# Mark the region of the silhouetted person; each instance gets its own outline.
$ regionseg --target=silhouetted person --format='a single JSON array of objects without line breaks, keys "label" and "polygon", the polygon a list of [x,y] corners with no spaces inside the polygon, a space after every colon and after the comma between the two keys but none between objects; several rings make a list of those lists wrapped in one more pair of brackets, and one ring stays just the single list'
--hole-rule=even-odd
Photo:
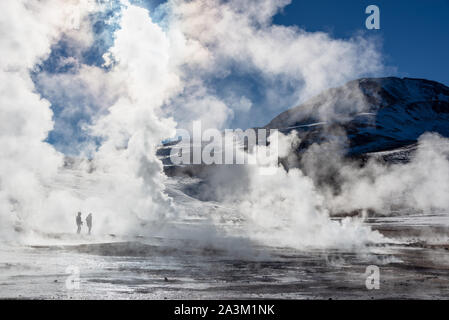
[{"label": "silhouetted person", "polygon": [[92,213],[89,213],[89,214],[86,219],[86,223],[88,228],[88,232],[89,236],[91,234],[92,224]]},{"label": "silhouetted person", "polygon": [[77,229],[77,233],[78,235],[81,231],[81,227],[83,223],[82,220],[81,216],[81,212],[78,212],[78,214],[76,218]]}]

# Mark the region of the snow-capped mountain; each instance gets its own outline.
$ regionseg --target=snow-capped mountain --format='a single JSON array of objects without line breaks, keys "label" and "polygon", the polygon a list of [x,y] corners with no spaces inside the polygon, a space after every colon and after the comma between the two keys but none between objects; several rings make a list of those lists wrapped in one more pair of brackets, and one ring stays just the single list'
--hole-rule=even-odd
[{"label": "snow-capped mountain", "polygon": [[[276,117],[263,128],[272,129],[277,129],[284,133],[296,131],[301,140],[298,150],[299,154],[313,144],[329,141],[336,141],[341,142],[348,156],[359,157],[380,157],[388,162],[407,161],[416,148],[417,139],[425,132],[435,132],[445,137],[449,137],[449,87],[437,82],[421,79],[389,77],[385,78],[365,78],[352,81],[340,87],[327,90],[297,107],[287,110]],[[204,172],[206,165],[172,165],[169,155],[173,145],[177,145],[180,141],[169,141],[159,148],[157,153],[164,164],[166,173],[170,175],[187,174],[193,176],[197,176]]]},{"label": "snow-capped mountain", "polygon": [[357,155],[394,149],[410,145],[416,142],[419,136],[426,132],[436,132],[445,137],[449,137],[449,88],[440,83],[422,79],[418,79],[387,77],[389,78],[366,78],[352,81],[341,87],[330,89],[299,106],[282,113],[264,127],[269,128],[276,128],[284,132],[296,130],[302,139],[302,147],[335,137],[348,138],[348,155]]}]

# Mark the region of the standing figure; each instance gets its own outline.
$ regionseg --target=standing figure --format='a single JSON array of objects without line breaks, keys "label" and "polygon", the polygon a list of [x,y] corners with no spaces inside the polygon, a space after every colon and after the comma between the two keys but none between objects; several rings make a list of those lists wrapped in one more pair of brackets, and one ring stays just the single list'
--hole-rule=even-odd
[{"label": "standing figure", "polygon": [[91,234],[92,224],[92,213],[89,213],[89,214],[86,219],[86,223],[88,228],[88,232],[89,236]]},{"label": "standing figure", "polygon": [[77,230],[77,234],[79,234],[80,233],[82,224],[83,224],[81,216],[81,212],[78,212],[78,214],[76,218]]}]

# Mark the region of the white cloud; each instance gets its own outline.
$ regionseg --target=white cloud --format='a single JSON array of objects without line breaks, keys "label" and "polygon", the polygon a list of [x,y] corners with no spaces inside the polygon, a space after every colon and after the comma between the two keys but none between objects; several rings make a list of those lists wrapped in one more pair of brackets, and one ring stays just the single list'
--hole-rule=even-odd
[{"label": "white cloud", "polygon": [[[93,161],[83,161],[79,167],[84,170],[82,184],[92,180],[95,187],[85,194],[60,189],[54,181],[63,178],[57,171],[64,158],[50,146],[42,142],[53,127],[51,106],[37,94],[29,75],[30,70],[50,53],[51,44],[64,33],[81,49],[92,42],[91,29],[83,24],[77,30],[68,30],[64,23],[68,8],[75,6],[85,13],[93,9],[83,2],[69,1],[61,6],[60,1],[2,1],[1,29],[11,31],[0,39],[1,61],[1,118],[6,120],[0,130],[0,207],[2,226],[9,226],[20,216],[35,228],[47,230],[60,226],[60,230],[70,231],[71,215],[80,210],[92,210],[103,230],[121,230],[138,229],[144,221],[162,221],[173,213],[170,199],[164,193],[165,178],[160,161],[155,157],[155,147],[163,139],[174,135],[177,124],[169,115],[182,122],[178,126],[187,126],[194,120],[202,120],[204,129],[212,127],[223,128],[237,114],[254,112],[259,106],[241,93],[224,96],[207,84],[210,79],[227,77],[234,67],[259,74],[273,108],[287,108],[286,102],[295,103],[326,88],[338,85],[363,75],[374,74],[382,70],[381,56],[375,44],[360,37],[347,40],[334,39],[324,33],[309,33],[297,28],[272,25],[271,18],[288,1],[171,1],[165,6],[169,17],[160,24],[153,22],[147,10],[122,1],[124,6],[118,17],[119,28],[114,32],[114,43],[106,55],[109,70],[84,65],[75,59],[66,59],[61,63],[76,63],[76,72],[64,74],[40,74],[37,78],[46,94],[61,103],[68,122],[74,110],[90,114],[93,124],[85,130],[87,135],[103,138],[99,150],[88,149]],[[259,176],[250,171],[226,177],[226,183],[220,191],[226,196],[227,189],[242,190],[239,208],[243,216],[254,223],[248,226],[249,237],[267,236],[275,243],[297,246],[310,245],[330,246],[379,241],[381,237],[356,221],[333,222],[329,217],[330,210],[348,201],[355,206],[361,203],[353,196],[365,190],[374,197],[372,203],[377,204],[383,192],[361,178],[357,186],[346,185],[351,191],[333,199],[314,185],[314,181],[299,170],[279,171],[279,175],[271,177]],[[415,189],[412,198],[424,206],[429,193]],[[298,86],[292,100],[283,96],[288,86]],[[326,106],[322,109],[324,117],[336,111]],[[444,196],[437,196],[437,204],[446,205]],[[390,175],[385,175],[383,186],[390,183]],[[439,179],[443,192],[447,187]]]},{"label": "white cloud", "polygon": [[2,121],[0,132],[0,194],[0,224],[5,236],[9,235],[16,221],[21,221],[25,227],[32,216],[45,214],[39,210],[49,194],[43,186],[51,180],[62,162],[62,156],[43,141],[53,127],[52,116],[49,102],[40,98],[35,91],[29,72],[35,65],[49,54],[51,45],[61,33],[68,30],[65,22],[70,8],[78,8],[82,17],[91,7],[84,1],[56,1],[52,0],[32,1],[1,1],[0,6],[1,15],[0,23],[3,33],[0,39],[0,53],[2,57],[0,64],[0,117]]}]

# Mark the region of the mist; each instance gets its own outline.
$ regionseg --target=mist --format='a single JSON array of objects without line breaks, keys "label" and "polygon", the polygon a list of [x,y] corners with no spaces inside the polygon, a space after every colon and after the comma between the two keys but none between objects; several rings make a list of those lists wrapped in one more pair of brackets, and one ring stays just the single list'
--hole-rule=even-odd
[{"label": "mist", "polygon": [[[177,129],[188,129],[193,121],[201,121],[204,128],[224,129],[241,119],[251,119],[263,125],[266,116],[296,105],[327,89],[360,77],[379,74],[385,69],[378,43],[357,35],[349,40],[334,39],[324,32],[308,32],[299,28],[274,25],[271,18],[290,1],[169,1],[158,7],[155,14],[131,1],[115,1],[113,8],[88,1],[36,1],[20,0],[1,4],[1,23],[9,26],[8,31],[1,39],[1,102],[0,113],[3,123],[0,133],[0,236],[9,242],[32,241],[42,233],[73,233],[76,212],[93,212],[98,234],[177,234],[168,225],[192,211],[191,207],[178,202],[167,191],[169,180],[155,151],[162,140],[175,136]],[[396,204],[427,210],[434,208],[448,209],[449,142],[441,137],[427,133],[420,139],[415,157],[406,165],[385,165],[372,161],[362,168],[342,157],[344,145],[311,145],[299,167],[288,169],[275,165],[276,175],[260,175],[257,167],[219,168],[207,176],[201,199],[231,208],[242,221],[244,230],[240,236],[269,245],[299,248],[359,247],[367,244],[389,241],[363,224],[363,218],[331,219],[334,212],[372,209],[383,213]],[[260,106],[240,87],[226,86],[225,94],[212,84],[214,79],[226,79],[235,67],[259,78],[266,102]],[[113,43],[103,47],[102,64],[90,64],[82,60],[82,52],[95,42],[92,19],[107,10],[114,12],[106,21]],[[320,121],[344,119],[355,112],[365,112],[365,101],[357,94],[321,107],[319,111]],[[37,69],[51,54],[55,46],[64,37],[75,48],[71,57],[58,63],[72,66],[66,73]],[[223,232],[213,219],[208,219],[206,227],[189,229],[183,233],[183,237],[208,240],[222,238]],[[320,182],[320,171],[327,167],[338,172],[339,192]],[[294,135],[280,138],[286,157],[299,142]],[[70,12],[79,12],[80,26],[65,23]],[[51,131],[58,133],[63,139],[51,145],[47,139]],[[56,117],[52,108],[57,105],[61,112]],[[67,156],[76,160],[67,166]]]}]

